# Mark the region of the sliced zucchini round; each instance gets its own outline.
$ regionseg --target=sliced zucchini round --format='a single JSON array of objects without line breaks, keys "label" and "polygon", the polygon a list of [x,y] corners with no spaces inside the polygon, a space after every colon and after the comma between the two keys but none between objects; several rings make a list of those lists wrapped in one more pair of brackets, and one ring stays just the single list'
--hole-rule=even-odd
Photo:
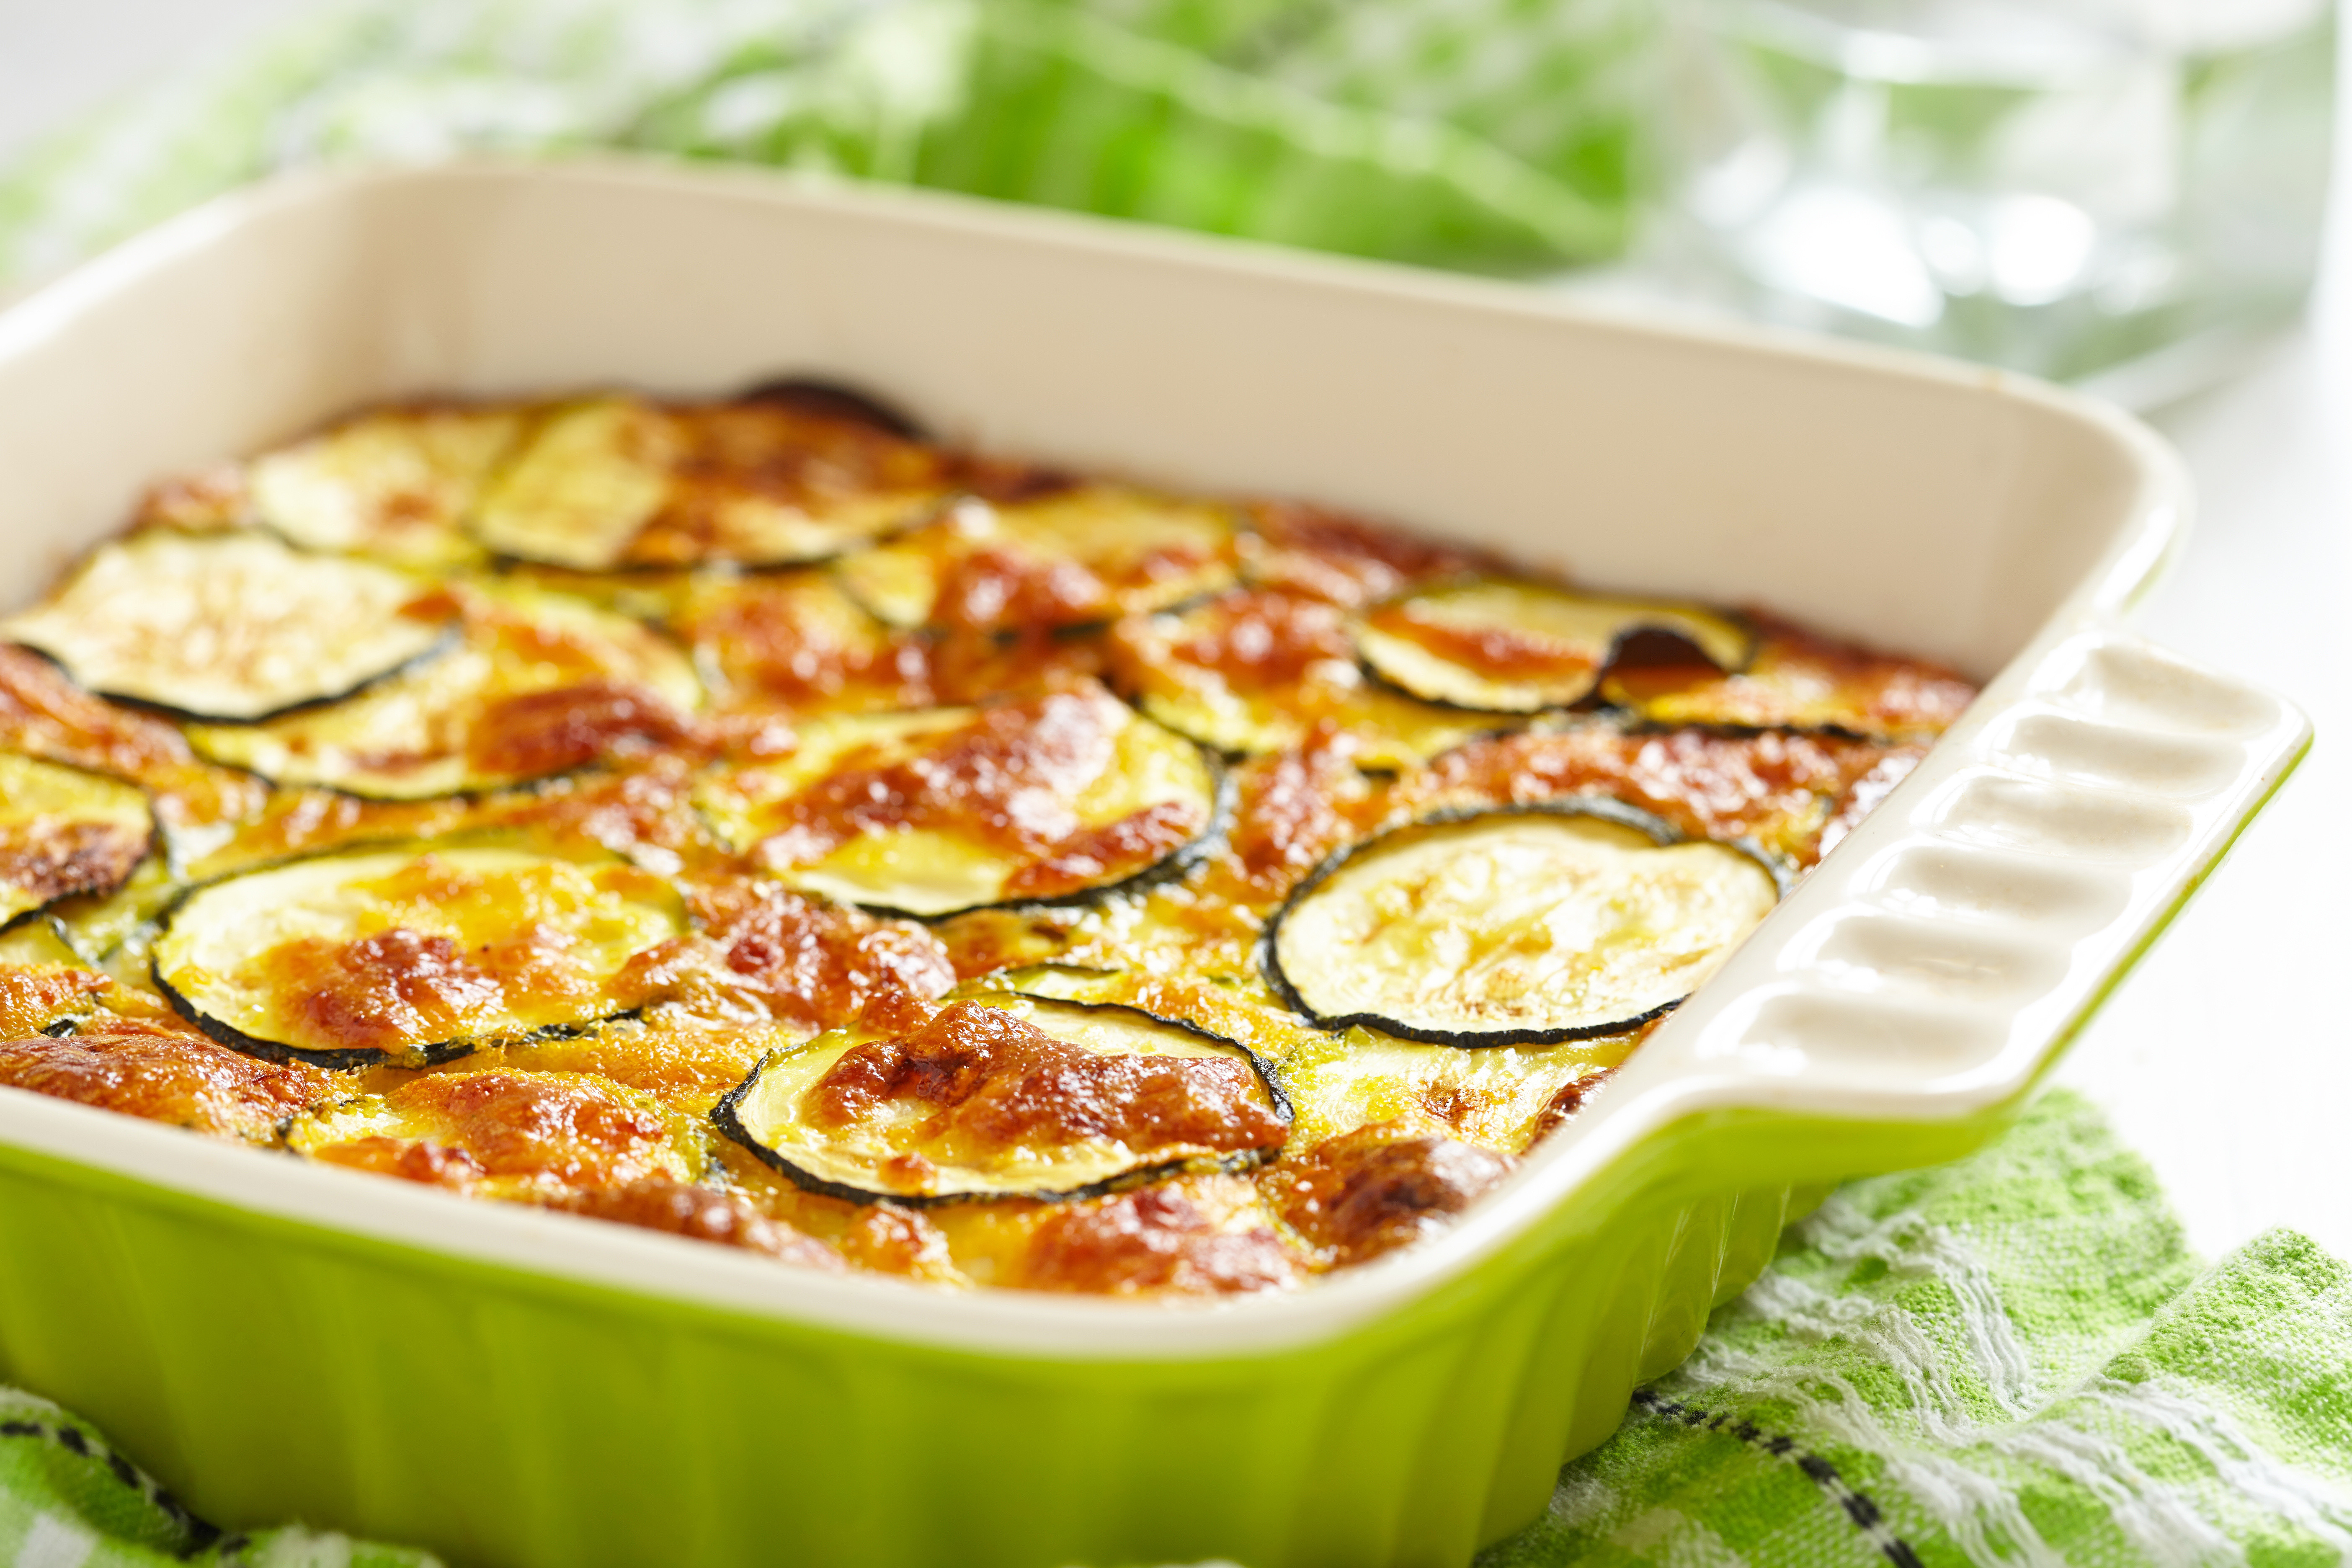
[{"label": "sliced zucchini round", "polygon": [[494,552],[518,559],[585,571],[605,570],[620,564],[629,543],[661,508],[668,493],[668,472],[677,455],[674,430],[659,411],[635,399],[609,396],[551,411],[489,485],[478,505],[471,527],[478,541]]},{"label": "sliced zucchini round", "polygon": [[0,925],[67,896],[109,893],[121,887],[149,851],[153,825],[145,795],[129,784],[59,764],[0,752]]},{"label": "sliced zucchini round", "polygon": [[703,694],[685,653],[642,623],[560,595],[503,585],[463,591],[464,637],[455,651],[337,703],[315,707],[256,724],[189,726],[190,744],[210,761],[244,768],[283,785],[327,787],[373,799],[399,800],[487,791],[576,769],[631,742],[676,739]]},{"label": "sliced zucchini round", "polygon": [[659,879],[624,862],[585,863],[495,846],[388,849],[317,857],[229,878],[193,891],[169,912],[152,952],[155,981],[174,1006],[218,1041],[255,1054],[332,1067],[443,1060],[484,1046],[561,1031],[629,1011],[636,1002],[624,982],[630,958],[686,931],[687,914],[677,894]]},{"label": "sliced zucchini round", "polygon": [[1120,1006],[1090,1005],[1002,994],[954,1003],[912,1032],[887,1037],[851,1028],[768,1057],[716,1110],[719,1127],[803,1186],[858,1202],[883,1200],[917,1205],[1020,1196],[1055,1200],[1089,1195],[1135,1179],[1184,1169],[1246,1167],[1278,1152],[1287,1131],[1288,1110],[1246,1049],[1201,1030]]},{"label": "sliced zucchini round", "polygon": [[1595,1086],[1629,1056],[1641,1037],[1639,1029],[1557,1043],[1492,1047],[1475,1050],[1398,1039],[1360,1026],[1319,1037],[1315,1045],[1284,1058],[1271,1071],[1294,1109],[1294,1148],[1307,1149],[1367,1126],[1390,1123],[1412,1131],[1435,1131],[1505,1154],[1521,1153],[1559,1119],[1562,1101],[1574,1102],[1579,1086]]},{"label": "sliced zucchini round", "polygon": [[1716,841],[1681,841],[1666,824],[1614,802],[1597,799],[1427,818],[1335,854],[1299,887],[1269,927],[1265,950],[1268,979],[1289,1004],[1328,1028],[1360,1025],[1411,1040],[1465,1047],[1559,1041],[1615,1034],[1660,1015],[1686,996],[1771,910],[1780,892],[1774,873],[1752,853]]},{"label": "sliced zucchini round", "polygon": [[1742,669],[1753,656],[1755,639],[1746,626],[1696,605],[1599,596],[1538,584],[1498,579],[1473,579],[1418,591],[1381,604],[1366,614],[1356,632],[1357,651],[1370,668],[1393,685],[1427,700],[1486,711],[1526,713],[1577,702],[1592,691],[1622,640],[1636,633],[1664,634],[1685,640],[1706,660],[1724,671]]},{"label": "sliced zucchini round", "polygon": [[299,552],[271,534],[256,531],[194,535],[155,529],[100,546],[49,600],[0,624],[0,635],[50,655],[80,684],[92,691],[166,708],[193,718],[247,722],[344,696],[452,646],[455,615],[443,595],[414,577],[375,563]]},{"label": "sliced zucchini round", "polygon": [[791,564],[825,559],[904,526],[937,507],[947,495],[947,463],[941,454],[857,419],[772,398],[708,405],[660,406],[624,396],[568,405],[549,414],[487,491],[474,519],[474,533],[488,549],[517,559],[588,571],[722,562],[751,565]]},{"label": "sliced zucchini round", "polygon": [[373,414],[253,460],[247,474],[252,507],[257,520],[298,545],[315,550],[354,552],[416,564],[441,565],[479,557],[480,552],[460,527],[487,479],[522,426],[518,409],[399,408]]},{"label": "sliced zucchini round", "polygon": [[732,769],[704,780],[695,800],[725,841],[794,889],[887,912],[929,918],[992,904],[1055,901],[1181,869],[1202,855],[1225,815],[1223,772],[1192,742],[1150,721],[1097,687],[996,706],[815,719],[801,728],[797,751],[779,763]]},{"label": "sliced zucchini round", "polygon": [[1234,584],[1238,523],[1229,508],[1107,485],[1087,485],[996,506],[968,499],[937,521],[876,548],[845,558],[835,568],[846,590],[882,620],[902,628],[932,626],[988,632],[1083,625],[1163,608]]}]

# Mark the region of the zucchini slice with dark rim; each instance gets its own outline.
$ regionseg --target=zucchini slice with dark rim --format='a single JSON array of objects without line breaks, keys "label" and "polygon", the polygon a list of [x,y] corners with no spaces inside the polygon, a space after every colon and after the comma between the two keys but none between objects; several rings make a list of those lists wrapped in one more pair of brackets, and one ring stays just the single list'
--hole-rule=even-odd
[{"label": "zucchini slice with dark rim", "polygon": [[499,847],[443,846],[330,854],[233,876],[193,890],[168,912],[152,952],[155,983],[177,1009],[218,1041],[253,1054],[331,1067],[446,1060],[478,1047],[573,1028],[635,1007],[626,979],[631,958],[687,931],[687,911],[668,884],[624,862],[587,863]]},{"label": "zucchini slice with dark rim", "polygon": [[461,529],[491,471],[522,428],[525,414],[518,408],[408,407],[374,412],[255,459],[247,467],[247,483],[254,519],[297,545],[312,550],[353,552],[420,566],[440,566],[478,560],[483,552]]},{"label": "zucchini slice with dark rim", "polygon": [[47,653],[87,689],[168,710],[185,717],[245,722],[339,699],[454,646],[457,616],[444,595],[421,580],[373,562],[300,552],[268,532],[186,534],[157,529],[100,546],[46,602],[0,623],[0,635]]},{"label": "zucchini slice with dark rim", "polygon": [[1306,1150],[1364,1127],[1387,1123],[1418,1131],[1433,1131],[1507,1154],[1521,1153],[1629,1057],[1642,1037],[1639,1029],[1564,1042],[1488,1047],[1475,1050],[1394,1038],[1361,1026],[1317,1037],[1317,1044],[1283,1059],[1270,1069],[1294,1109],[1294,1149]]},{"label": "zucchini slice with dark rim", "polygon": [[658,633],[635,620],[564,595],[500,583],[464,589],[465,635],[454,651],[346,699],[252,724],[189,726],[188,739],[198,753],[214,762],[247,769],[282,785],[326,787],[372,799],[407,800],[488,791],[574,769],[598,760],[610,746],[677,738],[704,695],[689,658]]},{"label": "zucchini slice with dark rim", "polygon": [[1482,711],[1525,713],[1573,704],[1591,694],[1623,641],[1638,633],[1662,634],[1685,641],[1706,661],[1727,672],[1743,668],[1754,655],[1755,636],[1738,622],[1698,605],[1588,595],[1537,583],[1482,577],[1419,590],[1368,610],[1356,631],[1357,650],[1368,667],[1383,679],[1420,699]]},{"label": "zucchini slice with dark rim", "polygon": [[776,763],[743,766],[703,780],[694,798],[724,842],[796,890],[877,910],[929,919],[998,903],[1045,903],[1095,897],[1121,886],[1174,875],[1199,860],[1223,828],[1229,789],[1221,767],[1201,749],[1095,688],[990,707],[814,719],[801,729],[797,750]]},{"label": "zucchini slice with dark rim", "polygon": [[82,894],[109,894],[122,885],[146,856],[153,837],[153,824],[146,796],[131,784],[64,765],[0,752],[0,926],[61,899]]},{"label": "zucchini slice with dark rim", "polygon": [[1015,1197],[1074,1199],[1183,1169],[1244,1169],[1277,1152],[1288,1132],[1288,1107],[1248,1050],[1200,1028],[1118,1005],[1092,1005],[1000,993],[953,1003],[917,1028],[889,1037],[853,1027],[767,1057],[713,1112],[719,1128],[803,1186],[852,1201],[919,1205]]},{"label": "zucchini slice with dark rim", "polygon": [[804,399],[773,396],[712,405],[658,405],[622,395],[577,402],[548,412],[486,490],[472,520],[473,534],[488,549],[510,558],[586,571],[719,563],[782,566],[826,559],[920,521],[951,493],[945,455],[877,426],[870,418],[816,409]]},{"label": "zucchini slice with dark rim", "polygon": [[1759,855],[1729,843],[1683,839],[1664,822],[1603,796],[1536,805],[1436,815],[1337,852],[1299,886],[1268,927],[1263,951],[1267,980],[1293,1007],[1329,1029],[1359,1025],[1408,1039],[1461,1047],[1554,1042],[1621,1033],[1664,1013],[1686,996],[1779,901],[1779,875]]}]

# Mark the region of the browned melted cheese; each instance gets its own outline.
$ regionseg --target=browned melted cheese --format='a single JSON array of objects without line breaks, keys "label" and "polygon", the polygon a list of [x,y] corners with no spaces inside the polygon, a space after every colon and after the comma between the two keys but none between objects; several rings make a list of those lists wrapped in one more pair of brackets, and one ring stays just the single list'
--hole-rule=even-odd
[{"label": "browned melted cheese", "polygon": [[40,1036],[0,1042],[0,1084],[227,1138],[266,1141],[280,1120],[315,1101],[329,1089],[331,1076],[307,1066],[268,1063],[227,1048],[189,1030],[110,1016],[89,1021],[74,1035],[59,1039]]},{"label": "browned melted cheese", "polygon": [[647,851],[687,858],[712,859],[718,856],[688,801],[688,759],[667,753],[640,760],[635,772],[552,779],[521,791],[411,802],[377,802],[325,790],[280,790],[271,795],[268,809],[220,849],[191,868],[199,880],[253,866],[349,846],[464,833],[513,833],[535,847],[563,853],[607,852],[632,858]]},{"label": "browned melted cheese", "polygon": [[532,777],[574,769],[623,750],[686,742],[695,732],[689,721],[659,697],[640,688],[600,679],[556,689],[515,694],[486,706],[468,731],[465,746],[471,765],[484,773]]},{"label": "browned melted cheese", "polygon": [[123,881],[147,852],[151,834],[144,829],[116,824],[39,818],[0,826],[0,882],[20,889],[40,903],[77,893],[111,890]]},{"label": "browned melted cheese", "polygon": [[1099,1054],[1068,1044],[1000,1009],[961,1001],[908,1034],[854,1047],[808,1090],[805,1113],[815,1126],[836,1129],[856,1125],[894,1101],[932,1108],[916,1141],[944,1158],[975,1163],[1004,1151],[1110,1139],[1139,1152],[1186,1147],[1240,1154],[1278,1144],[1286,1131],[1251,1069],[1239,1059]]},{"label": "browned melted cheese", "polygon": [[1689,834],[1717,838],[1751,837],[1809,862],[1814,856],[1826,801],[1840,795],[1880,762],[1885,748],[1862,741],[1772,732],[1735,737],[1692,730],[1653,733],[1597,725],[1481,739],[1438,758],[1423,773],[1399,782],[1397,794],[1403,804],[1527,804],[1589,792],[1608,793],[1656,814]]},{"label": "browned melted cheese", "polygon": [[1302,746],[1255,760],[1239,769],[1238,805],[1217,868],[1234,882],[1234,895],[1249,904],[1269,905],[1285,895],[1329,854],[1365,831],[1386,808],[1387,792],[1368,783],[1353,764],[1356,747],[1350,737],[1325,724]]},{"label": "browned melted cheese", "polygon": [[181,733],[170,724],[81,691],[51,662],[24,647],[0,643],[0,748],[120,777],[144,785],[153,794],[158,810],[176,824],[241,818],[257,810],[268,792],[257,779],[197,762]]},{"label": "browned melted cheese", "polygon": [[1298,1283],[1302,1271],[1269,1226],[1236,1231],[1223,1227],[1192,1197],[1175,1186],[1154,1186],[1060,1207],[1038,1222],[1011,1282],[1030,1289],[1112,1295],[1219,1295],[1274,1290]]},{"label": "browned melted cheese", "polygon": [[703,929],[637,954],[615,989],[646,1002],[668,1001],[706,1016],[761,1018],[807,1036],[848,1024],[880,1003],[934,1000],[953,986],[957,976],[948,951],[928,929],[913,921],[879,919],[845,907],[816,902],[764,879],[733,878],[691,889],[688,908]]},{"label": "browned melted cheese", "polygon": [[1760,638],[1758,654],[1747,671],[1727,676],[1706,664],[1667,663],[1644,668],[1622,662],[1611,672],[1609,695],[1637,703],[1671,700],[1675,721],[1743,725],[1811,727],[1831,722],[1873,734],[1896,737],[1937,734],[1956,721],[1977,694],[1974,686],[1946,668],[1920,660],[1886,655],[1814,634],[1761,611],[1746,612]]},{"label": "browned melted cheese", "polygon": [[306,1036],[333,1042],[331,1048],[375,1050],[396,1054],[413,1041],[454,1039],[467,1035],[476,1016],[498,1005],[511,982],[540,978],[558,955],[523,943],[477,955],[461,951],[448,936],[395,928],[345,944],[308,937],[276,947],[247,968],[254,981],[268,988],[299,994],[292,1010],[307,1026]]},{"label": "browned melted cheese", "polygon": [[744,1197],[662,1176],[650,1176],[621,1185],[567,1192],[549,1200],[547,1206],[564,1212],[661,1232],[688,1239],[756,1252],[786,1262],[839,1273],[845,1267],[840,1254],[764,1214]]},{"label": "browned melted cheese", "polygon": [[1013,896],[1048,896],[1111,874],[1130,874],[1155,863],[1207,826],[1188,805],[1157,805],[1100,828],[1085,827],[1070,803],[1112,763],[1117,731],[1128,721],[1124,707],[1095,687],[985,708],[968,724],[926,752],[888,763],[840,768],[782,805],[781,828],[771,839],[792,861],[815,859],[864,834],[899,828],[942,828],[1023,856],[1033,863],[1015,872]]},{"label": "browned melted cheese", "polygon": [[0,1037],[19,1037],[45,1031],[62,1018],[77,1017],[92,1011],[115,985],[108,976],[85,969],[25,965],[0,965]]},{"label": "browned melted cheese", "polygon": [[1884,752],[1867,771],[1855,777],[1837,800],[1807,863],[1829,852],[1914,771],[1927,752],[1925,744],[1893,748]]},{"label": "browned melted cheese", "polygon": [[160,527],[189,531],[226,529],[241,525],[251,510],[245,467],[241,464],[224,463],[186,475],[168,478],[152,486],[142,498],[134,514],[134,527]]},{"label": "browned melted cheese", "polygon": [[924,638],[887,628],[845,600],[822,578],[805,573],[750,577],[694,605],[677,618],[677,630],[740,698],[774,702],[802,712],[883,710],[933,706],[935,700],[929,645]]},{"label": "browned melted cheese", "polygon": [[1444,1136],[1407,1134],[1393,1124],[1377,1124],[1328,1141],[1294,1163],[1286,1160],[1264,1179],[1284,1220],[1334,1267],[1358,1263],[1415,1241],[1441,1227],[1508,1174],[1513,1163],[1503,1155]]},{"label": "browned melted cheese", "polygon": [[1475,668],[1483,675],[1496,680],[1559,680],[1592,672],[1599,665],[1588,651],[1565,641],[1499,625],[1474,626],[1459,624],[1431,614],[1412,604],[1382,605],[1365,616],[1367,625],[1414,643],[1440,658]]},{"label": "browned melted cheese", "polygon": [[313,1157],[336,1164],[460,1189],[497,1178],[506,1186],[548,1194],[616,1187],[667,1174],[675,1130],[673,1122],[614,1086],[584,1075],[536,1073],[493,1068],[404,1075],[383,1097],[405,1135],[373,1133],[317,1148]]},{"label": "browned melted cheese", "polygon": [[1318,507],[1287,502],[1264,502],[1248,509],[1253,533],[1244,542],[1251,582],[1347,606],[1358,606],[1393,595],[1412,584],[1482,569],[1492,562],[1480,553],[1418,538],[1401,531]]},{"label": "browned melted cheese", "polygon": [[958,474],[955,457],[855,419],[835,417],[772,401],[674,407],[667,414],[677,447],[669,466],[669,490],[665,505],[631,542],[624,561],[637,567],[685,564],[730,553],[730,504],[749,496],[821,516],[848,503],[880,495],[903,494],[910,506],[946,489]]}]

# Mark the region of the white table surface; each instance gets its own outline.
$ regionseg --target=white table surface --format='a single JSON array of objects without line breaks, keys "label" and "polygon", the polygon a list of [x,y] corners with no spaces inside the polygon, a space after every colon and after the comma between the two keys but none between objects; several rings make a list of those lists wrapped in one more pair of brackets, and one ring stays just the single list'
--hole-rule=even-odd
[{"label": "white table surface", "polygon": [[[2311,713],[2320,735],[2311,758],[2079,1040],[2056,1076],[2106,1107],[2123,1135],[2155,1164],[2198,1247],[2213,1256],[2277,1225],[2301,1228],[2340,1256],[2352,1257],[2352,1017],[2333,985],[2352,975],[2352,837],[2340,813],[2352,816],[2352,563],[2338,459],[2348,433],[2346,378],[2352,367],[2352,237],[2339,220],[2313,321],[2240,379],[2158,414],[2154,421],[2184,449],[2200,489],[2200,518],[2186,557],[2139,613],[2140,629],[2182,652],[2290,695]],[[168,68],[319,0],[0,0],[0,159],[40,132]]]}]

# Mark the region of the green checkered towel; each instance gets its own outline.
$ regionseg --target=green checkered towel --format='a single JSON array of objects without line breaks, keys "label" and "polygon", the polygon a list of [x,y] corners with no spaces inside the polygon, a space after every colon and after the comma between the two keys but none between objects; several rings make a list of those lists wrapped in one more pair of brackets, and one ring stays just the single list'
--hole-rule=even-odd
[{"label": "green checkered towel", "polygon": [[[2352,1557],[2352,1271],[2294,1235],[2273,1232],[2207,1271],[2189,1254],[2148,1170],[2078,1097],[2050,1094],[2001,1142],[1955,1165],[1851,1184],[1789,1235],[1774,1264],[1743,1298],[1721,1310],[1686,1366],[1639,1393],[1616,1436],[1565,1470],[1546,1518],[1481,1556],[1480,1568],[1822,1568],[1826,1565],[2317,1565]],[[24,1568],[158,1568],[171,1561],[217,1568],[421,1568],[431,1557],[294,1529],[234,1537],[196,1520],[84,1425],[26,1395],[0,1394],[0,1562]]]}]

